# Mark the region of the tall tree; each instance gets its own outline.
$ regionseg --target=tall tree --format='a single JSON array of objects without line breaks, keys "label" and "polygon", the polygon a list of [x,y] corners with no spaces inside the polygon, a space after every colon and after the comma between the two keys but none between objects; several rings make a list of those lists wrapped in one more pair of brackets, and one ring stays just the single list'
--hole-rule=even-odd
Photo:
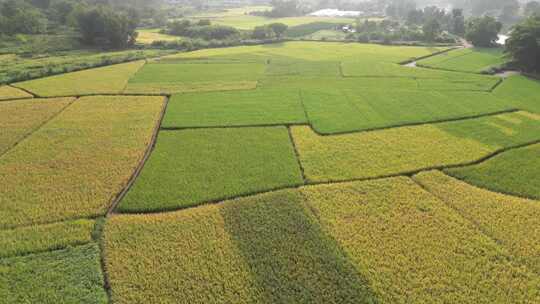
[{"label": "tall tree", "polygon": [[473,44],[473,45],[481,47],[489,47],[493,46],[498,39],[498,35],[501,30],[503,25],[492,17],[488,16],[482,17],[474,17],[469,19],[466,24],[466,31],[465,38]]},{"label": "tall tree", "polygon": [[533,15],[514,27],[509,38],[506,42],[506,47],[505,51],[515,62],[523,70],[531,72],[540,72],[540,15]]}]

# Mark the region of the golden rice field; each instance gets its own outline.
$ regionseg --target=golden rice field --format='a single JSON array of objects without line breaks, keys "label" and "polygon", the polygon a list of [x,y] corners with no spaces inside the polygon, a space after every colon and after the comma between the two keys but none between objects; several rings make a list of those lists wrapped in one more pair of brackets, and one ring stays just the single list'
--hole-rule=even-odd
[{"label": "golden rice field", "polygon": [[22,90],[9,86],[0,86],[0,101],[6,100],[10,100],[26,98],[31,98],[34,97],[30,94]]},{"label": "golden rice field", "polygon": [[[77,303],[120,304],[151,303],[340,303],[490,303],[540,303],[540,211],[539,207],[540,81],[520,75],[505,78],[477,73],[504,61],[499,50],[450,50],[438,47],[299,41],[194,51],[41,78],[0,87],[0,303]],[[244,15],[246,10],[230,10],[206,16],[218,23],[236,22],[236,26],[248,28],[267,22],[267,18]],[[150,30],[142,32],[146,40],[167,39]],[[401,65],[426,56],[422,61],[428,68]],[[311,18],[288,18],[291,25]]]},{"label": "golden rice field", "polygon": [[138,97],[96,96],[80,98],[56,117],[0,158],[0,183],[5,186],[0,188],[0,202],[3,207],[0,212],[0,227],[4,228],[103,215],[108,209],[115,196],[125,185],[142,158],[144,152],[149,143],[163,104],[163,97]]},{"label": "golden rice field", "polygon": [[35,130],[59,113],[74,101],[74,98],[60,98],[56,99],[35,99],[0,102],[0,155],[4,153],[10,148],[17,144]]},{"label": "golden rice field", "polygon": [[133,62],[120,64],[93,69],[58,75],[14,84],[16,86],[32,92],[41,97],[68,96],[93,95],[104,94],[118,94],[123,92],[129,78],[134,74],[144,65],[145,61],[135,61]]}]

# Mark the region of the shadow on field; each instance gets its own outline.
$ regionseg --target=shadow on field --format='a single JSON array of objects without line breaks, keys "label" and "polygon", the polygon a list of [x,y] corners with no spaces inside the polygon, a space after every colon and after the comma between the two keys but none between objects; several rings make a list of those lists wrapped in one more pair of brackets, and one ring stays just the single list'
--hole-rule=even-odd
[{"label": "shadow on field", "polygon": [[367,282],[355,269],[333,239],[324,235],[315,218],[304,204],[302,195],[297,190],[286,190],[261,195],[252,203],[223,204],[222,212],[225,222],[225,227],[244,258],[267,303],[378,303]]}]

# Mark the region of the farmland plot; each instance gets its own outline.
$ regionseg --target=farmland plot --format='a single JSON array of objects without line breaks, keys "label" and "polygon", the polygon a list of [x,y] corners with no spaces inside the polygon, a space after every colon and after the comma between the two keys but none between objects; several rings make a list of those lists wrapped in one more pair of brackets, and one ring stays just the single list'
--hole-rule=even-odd
[{"label": "farmland plot", "polygon": [[[540,121],[527,116],[526,112],[510,113],[460,121],[410,127],[405,127],[369,132],[330,136],[319,136],[308,127],[292,127],[292,132],[307,179],[312,182],[337,181],[362,178],[369,178],[406,173],[423,169],[456,165],[475,161],[501,149],[539,140]],[[509,120],[519,121],[521,123],[510,123]]]},{"label": "farmland plot", "polygon": [[500,66],[506,62],[503,52],[503,48],[475,48],[473,49],[463,49],[455,50],[425,59],[418,61],[419,65],[438,69],[442,69],[454,71],[458,71],[479,73],[490,69],[491,68]]},{"label": "farmland plot", "polygon": [[57,99],[35,99],[11,101],[6,101],[0,102],[0,156],[8,150],[31,133],[37,128],[59,113],[69,105],[75,98],[59,98]]},{"label": "farmland plot", "polygon": [[32,136],[9,151],[0,160],[0,206],[0,228],[40,223],[44,223],[83,217],[94,217],[105,213],[116,194],[121,190],[139,163],[149,143],[163,104],[163,97],[109,97],[97,96],[82,98],[76,101],[62,113],[38,130]]},{"label": "farmland plot", "polygon": [[234,126],[261,125],[294,124],[307,123],[301,102],[298,90],[270,89],[258,89],[256,90],[221,92],[193,93],[174,95],[168,105],[167,112],[161,127],[166,128],[207,127]]},{"label": "farmland plot", "polygon": [[54,76],[13,84],[16,86],[25,89],[43,97],[64,96],[111,94],[116,94],[121,93],[126,85],[129,78],[144,65],[145,61],[135,61],[128,63],[120,64]]},{"label": "farmland plot", "polygon": [[51,224],[25,227],[5,230],[0,230],[0,258],[9,256],[22,255],[31,253],[61,249],[65,248],[69,246],[80,245],[88,243],[92,240],[91,236],[94,229],[95,221],[91,220],[82,219],[73,221],[59,222]]},{"label": "farmland plot", "polygon": [[17,303],[76,303],[103,304],[107,303],[107,296],[103,287],[104,283],[100,266],[99,250],[97,245],[91,244],[62,250],[19,257],[0,259],[0,303],[4,304]]},{"label": "farmland plot", "polygon": [[301,190],[324,230],[334,237],[361,275],[366,276],[374,292],[382,303],[506,303],[510,302],[531,303],[540,301],[540,277],[533,272],[520,266],[507,251],[442,202],[405,177],[384,180],[306,187]]},{"label": "farmland plot", "polygon": [[479,227],[489,236],[494,239],[534,272],[540,275],[540,201],[536,201],[524,199],[480,189],[448,176],[437,170],[416,175],[414,179],[435,195],[455,209],[467,219],[474,223]]},{"label": "farmland plot", "polygon": [[225,128],[173,131],[161,131],[154,151],[138,179],[119,206],[119,211],[130,212],[158,211],[190,207],[205,203],[257,192],[298,185],[303,182],[300,171],[286,127],[267,127],[265,128]]},{"label": "farmland plot", "polygon": [[6,100],[17,99],[27,98],[31,98],[34,97],[30,94],[22,90],[9,86],[0,86],[0,101]]},{"label": "farmland plot", "polygon": [[126,90],[127,93],[149,93],[154,94],[188,92],[197,92],[235,90],[246,90],[256,88],[258,78],[264,71],[266,65],[254,63],[152,63],[145,66],[130,80]]},{"label": "farmland plot", "polygon": [[540,81],[521,76],[512,76],[501,83],[494,92],[494,95],[503,98],[516,107],[521,109],[540,114]]},{"label": "farmland plot", "polygon": [[118,304],[152,302],[171,303],[373,303],[374,299],[365,279],[360,277],[332,239],[327,237],[317,224],[317,220],[305,206],[301,195],[295,190],[286,190],[175,212],[150,215],[116,215],[107,223],[104,234],[107,269],[110,275],[113,302]]},{"label": "farmland plot", "polygon": [[540,143],[526,147],[505,152],[479,164],[474,165],[467,167],[444,170],[449,174],[467,182],[488,189],[499,192],[540,200]]},{"label": "farmland plot", "polygon": [[303,101],[312,127],[320,134],[329,134],[383,128],[410,124],[414,124],[461,118],[503,111],[511,109],[505,100],[494,98],[491,94],[476,92],[450,92],[402,90],[376,90],[372,88],[362,89],[318,89],[302,90]]}]

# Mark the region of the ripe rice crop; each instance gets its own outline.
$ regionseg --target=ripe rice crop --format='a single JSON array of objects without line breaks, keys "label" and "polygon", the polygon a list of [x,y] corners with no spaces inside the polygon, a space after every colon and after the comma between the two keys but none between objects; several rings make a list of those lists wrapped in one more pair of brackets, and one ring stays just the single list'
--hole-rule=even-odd
[{"label": "ripe rice crop", "polygon": [[11,101],[6,101],[0,102],[0,156],[27,136],[37,128],[60,112],[74,100],[73,98],[60,98],[56,99],[34,99]]},{"label": "ripe rice crop", "polygon": [[502,82],[502,84],[495,89],[494,95],[505,99],[516,107],[521,109],[540,114],[540,81],[518,75],[510,77]]},{"label": "ripe rice crop", "polygon": [[150,93],[163,92],[172,93],[198,91],[207,91],[241,89],[251,89],[255,87],[257,79],[264,71],[265,66],[263,64],[249,63],[213,63],[209,64],[201,63],[155,63],[144,66],[129,82],[125,92],[136,93]]},{"label": "ripe rice crop", "polygon": [[298,91],[292,90],[261,89],[257,90],[226,92],[215,92],[174,95],[169,102],[162,127],[167,128],[233,126],[260,125],[293,124],[307,123]]},{"label": "ripe rice crop", "polygon": [[302,184],[303,180],[287,130],[283,127],[266,127],[264,128],[227,128],[169,131],[161,131],[154,151],[134,185],[120,204],[118,209],[122,212],[136,212],[170,210],[194,206],[208,202],[225,199],[242,195]]},{"label": "ripe rice crop", "polygon": [[14,99],[28,98],[32,98],[32,95],[22,90],[9,86],[1,86],[0,84],[0,101]]},{"label": "ripe rice crop", "polygon": [[494,241],[482,233],[470,222],[407,178],[400,177],[382,180],[306,187],[301,190],[324,231],[334,238],[355,266],[360,275],[364,275],[373,291],[381,303],[533,303],[540,301],[540,276],[516,264],[516,259]]},{"label": "ripe rice crop", "polygon": [[448,176],[439,171],[433,171],[415,175],[414,179],[435,195],[455,209],[464,217],[477,225],[486,234],[503,246],[521,262],[533,271],[540,275],[540,201],[536,201],[524,199],[480,189]]},{"label": "ripe rice crop", "polygon": [[445,170],[446,173],[472,184],[494,191],[540,200],[540,143],[526,147],[505,152],[479,164],[461,168]]},{"label": "ripe rice crop", "polygon": [[[336,181],[352,179],[377,177],[411,172],[423,169],[461,164],[475,161],[500,149],[525,143],[539,139],[540,125],[538,120],[524,116],[523,111],[460,121],[398,128],[369,132],[331,136],[319,136],[308,127],[292,127],[292,133],[307,179],[311,182]],[[507,119],[520,119],[520,124],[506,124]]]},{"label": "ripe rice crop", "polygon": [[284,190],[176,212],[148,215],[114,215],[106,225],[104,235],[106,269],[109,274],[114,303],[340,303],[376,303],[365,279],[360,276],[331,238],[327,237],[320,228],[317,220],[305,205],[299,192],[295,190]]},{"label": "ripe rice crop", "polygon": [[75,303],[104,304],[108,302],[106,293],[103,288],[104,284],[100,264],[99,250],[97,245],[91,244],[62,250],[19,257],[0,259],[0,303]]},{"label": "ripe rice crop", "polygon": [[4,230],[0,230],[0,258],[17,255],[21,255],[31,253],[61,249],[71,246],[80,245],[88,243],[92,240],[92,232],[96,221],[91,220],[81,219],[81,220],[62,222],[44,225],[31,226],[13,229]]},{"label": "ripe rice crop", "polygon": [[127,83],[128,79],[144,65],[146,61],[136,61],[128,63],[120,64],[70,73],[17,83],[14,85],[32,92],[40,96],[46,97],[59,96],[94,95],[101,94],[117,94],[122,92]]},{"label": "ripe rice crop", "polygon": [[35,132],[32,136],[9,151],[0,160],[0,206],[0,228],[17,226],[51,222],[84,217],[94,217],[105,213],[115,196],[124,186],[138,165],[149,144],[163,104],[163,97],[138,97],[96,96],[82,98],[76,101],[62,113]]},{"label": "ripe rice crop", "polygon": [[463,49],[455,50],[424,59],[418,62],[419,65],[433,68],[449,70],[455,71],[472,72],[478,73],[489,70],[491,68],[500,66],[506,62],[503,52],[503,48],[475,48],[473,49]]}]

